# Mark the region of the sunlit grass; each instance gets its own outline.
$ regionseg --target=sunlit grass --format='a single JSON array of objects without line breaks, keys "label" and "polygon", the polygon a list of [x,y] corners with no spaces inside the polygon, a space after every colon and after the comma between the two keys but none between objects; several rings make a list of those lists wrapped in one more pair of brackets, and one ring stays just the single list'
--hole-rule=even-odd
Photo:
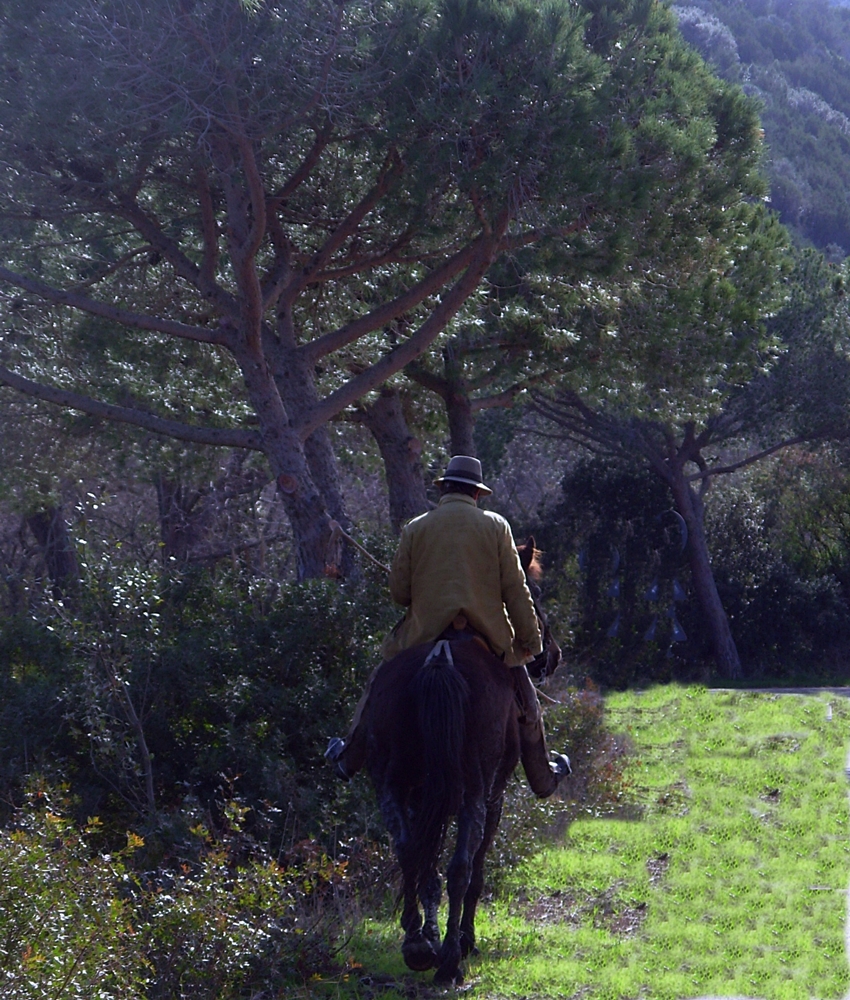
[{"label": "sunlit grass", "polygon": [[[610,726],[630,733],[635,749],[630,774],[643,814],[639,821],[585,820],[572,824],[565,844],[549,847],[523,866],[513,882],[513,900],[495,906],[481,935],[485,951],[491,933],[500,957],[480,967],[488,986],[497,992],[566,995],[582,990],[587,997],[679,997],[709,992],[776,998],[840,997],[850,984],[843,946],[850,853],[844,759],[850,733],[848,704],[834,698],[829,720],[826,698],[711,692],[702,689],[660,688],[645,693],[612,696],[608,702]],[[506,942],[500,913],[518,911],[537,932],[536,946],[530,949]],[[562,898],[562,917],[551,903]]]},{"label": "sunlit grass", "polygon": [[[476,998],[563,997],[663,1000],[712,994],[782,1000],[843,998],[850,986],[844,939],[850,859],[845,758],[850,735],[850,704],[836,697],[781,696],[672,687],[608,698],[610,728],[629,734],[634,748],[629,774],[638,808],[630,819],[583,819],[572,824],[564,841],[547,846],[508,876],[499,898],[482,908],[477,928],[482,955],[469,968]],[[399,932],[393,924],[368,923],[351,947],[358,961],[384,981],[407,976],[398,956]],[[406,979],[408,996],[413,982],[428,982],[425,976]]]}]

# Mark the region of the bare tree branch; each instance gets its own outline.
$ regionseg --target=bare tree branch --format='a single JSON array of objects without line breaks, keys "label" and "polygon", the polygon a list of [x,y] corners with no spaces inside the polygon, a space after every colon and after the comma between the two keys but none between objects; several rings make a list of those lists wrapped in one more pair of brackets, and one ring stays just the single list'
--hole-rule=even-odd
[{"label": "bare tree branch", "polygon": [[508,407],[512,405],[517,395],[524,390],[525,386],[522,384],[516,384],[499,393],[490,396],[474,398],[470,401],[472,411],[477,412],[481,410],[504,407]]},{"label": "bare tree branch", "polygon": [[236,312],[236,304],[232,296],[219,286],[214,280],[210,281],[208,271],[200,268],[186,255],[175,240],[165,234],[157,221],[144,211],[135,199],[127,194],[120,197],[117,204],[109,207],[120,217],[125,219],[135,227],[139,233],[169,261],[176,273],[209,299],[215,302],[222,310],[232,314]]},{"label": "bare tree branch", "polygon": [[303,345],[299,350],[304,353],[309,361],[313,362],[348,345],[371,331],[375,330],[420,304],[431,295],[435,294],[449,281],[465,269],[475,257],[481,237],[471,241],[401,295],[348,324]]},{"label": "bare tree branch", "polygon": [[361,374],[354,377],[310,410],[304,419],[296,424],[300,438],[304,441],[315,430],[341,410],[386,381],[421,354],[442,330],[476,288],[489,267],[500,245],[508,219],[505,212],[499,219],[492,235],[479,237],[474,246],[474,253],[468,268],[413,335]]},{"label": "bare tree branch", "polygon": [[362,221],[387,193],[394,179],[402,173],[402,161],[396,150],[392,150],[387,156],[372,187],[332,232],[311,262],[283,293],[289,301],[293,301],[302,289],[311,282],[312,277],[325,266],[335,253],[355,232]]},{"label": "bare tree branch", "polygon": [[[691,482],[700,480],[704,481],[716,475],[728,474],[755,463],[784,448],[803,443],[810,443],[828,435],[804,435],[786,439],[757,453],[751,455],[737,462],[722,466],[707,468],[699,472],[685,477],[686,481]],[[828,436],[837,439],[833,434]]]},{"label": "bare tree branch", "polygon": [[164,318],[135,313],[91,298],[78,292],[62,290],[22,275],[0,265],[0,280],[31,292],[48,301],[72,307],[89,314],[99,316],[130,328],[153,331],[197,342],[228,346],[230,339],[221,326],[215,332]]},{"label": "bare tree branch", "polygon": [[201,212],[201,227],[203,242],[203,256],[200,271],[201,279],[205,287],[214,287],[219,257],[218,230],[208,173],[204,165],[199,162],[195,168],[195,178],[199,204]]}]

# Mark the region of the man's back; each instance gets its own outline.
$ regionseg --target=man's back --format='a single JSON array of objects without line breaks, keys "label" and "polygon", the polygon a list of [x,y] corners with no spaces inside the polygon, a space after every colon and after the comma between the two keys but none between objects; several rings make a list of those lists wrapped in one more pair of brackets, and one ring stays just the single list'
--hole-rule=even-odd
[{"label": "man's back", "polygon": [[435,639],[459,613],[464,615],[471,626],[485,635],[498,655],[504,654],[509,665],[523,661],[519,648],[535,653],[541,649],[538,625],[531,598],[507,522],[500,515],[478,509],[473,498],[461,493],[449,493],[442,498],[437,508],[413,520],[404,528],[391,573],[390,588],[393,599],[409,608],[405,621],[388,638],[382,651],[387,659],[403,649]]}]

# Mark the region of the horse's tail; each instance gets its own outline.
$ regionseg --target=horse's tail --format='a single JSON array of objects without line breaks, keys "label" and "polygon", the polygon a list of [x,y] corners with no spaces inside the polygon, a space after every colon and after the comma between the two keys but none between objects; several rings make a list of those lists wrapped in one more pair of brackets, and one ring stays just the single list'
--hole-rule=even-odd
[{"label": "horse's tail", "polygon": [[449,817],[457,812],[460,805],[462,786],[462,757],[469,692],[467,682],[454,664],[450,644],[441,640],[433,649],[414,679],[414,690],[417,706],[419,730],[422,736],[424,759],[424,780],[413,835],[413,846],[418,865],[420,878],[426,878],[438,861]]}]

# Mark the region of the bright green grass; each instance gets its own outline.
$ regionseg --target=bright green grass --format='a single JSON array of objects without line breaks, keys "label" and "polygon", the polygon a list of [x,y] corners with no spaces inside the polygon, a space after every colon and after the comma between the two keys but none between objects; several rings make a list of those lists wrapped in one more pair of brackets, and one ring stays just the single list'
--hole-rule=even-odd
[{"label": "bright green grass", "polygon": [[[628,733],[634,746],[629,772],[640,813],[632,820],[588,819],[573,823],[564,842],[548,846],[514,873],[498,900],[482,908],[477,927],[482,956],[469,968],[476,998],[559,997],[664,1000],[712,994],[782,1000],[843,998],[850,986],[844,939],[850,857],[845,756],[850,739],[850,704],[841,698],[717,692],[696,688],[671,687],[611,696],[607,702],[610,729]],[[401,935],[394,924],[368,923],[352,948],[353,956],[374,974],[406,976],[397,953]],[[409,986],[429,977],[408,977]]]}]

